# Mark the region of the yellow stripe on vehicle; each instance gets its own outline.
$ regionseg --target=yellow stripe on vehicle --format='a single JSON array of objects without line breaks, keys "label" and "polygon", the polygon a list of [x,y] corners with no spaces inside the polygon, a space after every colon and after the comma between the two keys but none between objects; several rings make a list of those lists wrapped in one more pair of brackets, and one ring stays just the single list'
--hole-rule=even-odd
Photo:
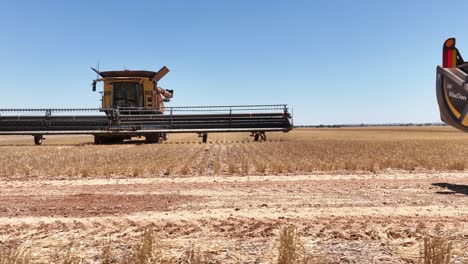
[{"label": "yellow stripe on vehicle", "polygon": [[452,66],[453,68],[457,67],[457,54],[456,50],[453,50],[452,53]]},{"label": "yellow stripe on vehicle", "polygon": [[461,124],[466,127],[468,127],[468,115],[465,115],[465,117],[462,122]]}]

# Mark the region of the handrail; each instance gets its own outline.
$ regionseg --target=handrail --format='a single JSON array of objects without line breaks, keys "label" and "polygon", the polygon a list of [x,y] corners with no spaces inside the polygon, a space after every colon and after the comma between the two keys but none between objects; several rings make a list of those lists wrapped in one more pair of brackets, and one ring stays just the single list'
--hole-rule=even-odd
[{"label": "handrail", "polygon": [[52,115],[54,113],[79,112],[97,112],[114,113],[119,115],[123,112],[130,113],[130,112],[147,113],[156,113],[154,112],[162,113],[163,111],[172,113],[177,112],[230,112],[228,113],[244,111],[266,111],[281,110],[287,113],[288,109],[286,104],[274,104],[270,105],[239,105],[217,106],[183,106],[165,107],[164,109],[158,108],[130,107],[106,108],[23,108],[6,108],[0,109],[0,114],[3,113],[43,113],[48,116]]}]

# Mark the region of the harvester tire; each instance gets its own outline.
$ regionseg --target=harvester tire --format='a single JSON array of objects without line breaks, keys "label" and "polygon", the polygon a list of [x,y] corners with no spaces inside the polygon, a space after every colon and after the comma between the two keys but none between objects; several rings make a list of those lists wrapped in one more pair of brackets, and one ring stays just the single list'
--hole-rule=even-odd
[{"label": "harvester tire", "polygon": [[114,137],[116,138],[112,138],[110,143],[117,144],[123,144],[124,140],[123,138],[119,137]]},{"label": "harvester tire", "polygon": [[254,142],[258,142],[259,140],[259,135],[260,134],[256,133],[254,135]]},{"label": "harvester tire", "polygon": [[103,144],[103,138],[100,136],[96,136],[95,134],[94,139],[94,144],[97,145]]},{"label": "harvester tire", "polygon": [[98,145],[111,144],[122,144],[124,140],[124,138],[120,137],[99,136],[98,136],[94,136],[94,144]]},{"label": "harvester tire", "polygon": [[266,136],[265,132],[256,132],[252,135],[254,136],[254,141],[257,142],[266,141]]},{"label": "harvester tire", "polygon": [[43,136],[41,135],[37,135],[39,136],[34,136],[34,141],[35,145],[41,145],[43,140]]},{"label": "harvester tire", "polygon": [[161,133],[153,133],[155,134],[150,134],[145,136],[146,138],[146,143],[151,144],[162,143],[163,139],[160,134]]}]

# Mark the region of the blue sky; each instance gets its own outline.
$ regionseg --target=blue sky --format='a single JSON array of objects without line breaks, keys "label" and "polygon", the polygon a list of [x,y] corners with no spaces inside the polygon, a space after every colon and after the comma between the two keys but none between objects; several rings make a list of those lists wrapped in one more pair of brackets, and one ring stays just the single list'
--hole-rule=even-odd
[{"label": "blue sky", "polygon": [[248,0],[226,1],[2,1],[0,3],[0,108],[17,107],[99,107],[99,94],[91,92],[91,82],[95,75],[89,68],[100,62],[101,70],[130,69],[156,70],[166,64],[172,71],[159,83],[163,87],[176,90],[171,106],[287,103],[294,108],[295,124],[372,123],[401,122],[429,122],[440,121],[435,96],[435,66],[440,63],[442,42],[448,37],[456,36],[459,50],[468,52],[468,31],[461,15],[468,9],[468,2],[464,1],[389,1],[254,1]]}]

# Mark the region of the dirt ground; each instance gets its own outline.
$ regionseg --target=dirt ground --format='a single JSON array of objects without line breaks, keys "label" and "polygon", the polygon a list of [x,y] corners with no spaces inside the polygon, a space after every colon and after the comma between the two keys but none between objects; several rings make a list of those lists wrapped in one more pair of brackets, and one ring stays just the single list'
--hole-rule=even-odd
[{"label": "dirt ground", "polygon": [[[418,263],[424,237],[428,234],[446,234],[453,243],[453,263],[468,263],[468,177],[466,162],[468,135],[446,127],[434,128],[382,128],[295,130],[287,134],[272,134],[267,142],[255,143],[246,135],[213,135],[209,144],[200,144],[196,135],[176,135],[163,145],[142,145],[132,143],[108,146],[92,146],[92,137],[52,137],[41,147],[33,146],[31,137],[0,137],[0,249],[22,244],[31,249],[33,262],[48,263],[56,252],[70,252],[84,258],[84,263],[99,263],[105,243],[111,241],[113,253],[120,256],[130,251],[148,226],[154,228],[167,253],[177,256],[192,245],[217,263],[274,263],[279,232],[283,226],[296,225],[308,252],[325,258],[328,263]],[[251,163],[245,163],[251,159],[259,159]]]},{"label": "dirt ground", "polygon": [[468,263],[468,177],[463,173],[413,173],[389,172],[381,174],[315,175],[196,177],[109,179],[39,180],[5,180],[0,182],[0,241],[7,243],[13,241],[33,241],[35,260],[47,262],[47,256],[59,248],[65,247],[74,241],[77,252],[88,259],[95,259],[99,255],[102,242],[110,238],[118,251],[126,251],[125,245],[142,233],[145,226],[154,225],[161,239],[176,253],[191,243],[215,258],[227,262],[232,260],[232,254],[239,254],[245,263],[263,263],[273,259],[276,236],[281,226],[293,224],[297,226],[309,250],[318,255],[325,254],[331,263],[406,263],[416,261],[419,254],[421,237],[428,231],[439,229],[449,232],[454,242],[455,263]]}]

